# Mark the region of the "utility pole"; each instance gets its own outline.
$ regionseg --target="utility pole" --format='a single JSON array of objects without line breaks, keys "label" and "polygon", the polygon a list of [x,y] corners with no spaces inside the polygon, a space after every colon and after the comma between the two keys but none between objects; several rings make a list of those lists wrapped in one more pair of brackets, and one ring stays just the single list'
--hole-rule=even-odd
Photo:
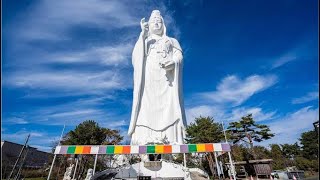
[{"label": "utility pole", "polygon": [[29,134],[26,139],[25,143],[21,150],[17,159],[9,176],[7,179],[7,180],[11,180],[9,179],[11,178],[18,163],[25,148],[28,142],[30,135],[31,134]]}]

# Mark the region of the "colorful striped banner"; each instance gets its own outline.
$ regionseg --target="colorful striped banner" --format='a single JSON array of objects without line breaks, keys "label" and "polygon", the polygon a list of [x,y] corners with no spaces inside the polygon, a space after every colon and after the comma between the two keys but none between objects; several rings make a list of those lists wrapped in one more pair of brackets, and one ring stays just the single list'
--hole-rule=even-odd
[{"label": "colorful striped banner", "polygon": [[55,150],[54,154],[165,154],[186,153],[190,153],[213,152],[227,152],[231,151],[229,144],[225,143],[208,143],[204,144],[193,144],[171,145],[144,145],[140,146],[130,145],[69,145],[57,146]]}]

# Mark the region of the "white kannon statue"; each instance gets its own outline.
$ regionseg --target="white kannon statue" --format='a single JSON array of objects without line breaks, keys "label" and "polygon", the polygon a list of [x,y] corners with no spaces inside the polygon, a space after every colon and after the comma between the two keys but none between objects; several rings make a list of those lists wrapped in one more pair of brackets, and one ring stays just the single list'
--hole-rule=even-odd
[{"label": "white kannon statue", "polygon": [[71,175],[73,170],[74,164],[70,164],[69,167],[66,168],[66,172],[64,174],[63,180],[71,180]]},{"label": "white kannon statue", "polygon": [[93,169],[89,168],[87,171],[87,174],[85,180],[91,180],[93,176]]},{"label": "white kannon statue", "polygon": [[163,18],[158,10],[153,10],[149,19],[149,22],[145,22],[145,18],[142,19],[140,23],[142,31],[134,47],[132,55],[132,62],[134,69],[134,80],[133,101],[130,126],[128,133],[131,138],[131,145],[140,145],[158,143],[183,144],[185,136],[185,132],[186,122],[183,102],[182,81],[182,71],[183,59],[182,50],[177,40],[166,35],[166,27]]}]

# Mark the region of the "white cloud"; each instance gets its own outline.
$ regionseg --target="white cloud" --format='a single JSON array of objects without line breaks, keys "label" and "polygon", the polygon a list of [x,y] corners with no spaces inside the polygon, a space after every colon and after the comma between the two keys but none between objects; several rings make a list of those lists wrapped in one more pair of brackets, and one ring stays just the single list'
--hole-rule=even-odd
[{"label": "white cloud", "polygon": [[[108,110],[105,106],[106,103],[110,101],[114,101],[115,96],[110,98],[106,97],[101,97],[99,96],[95,97],[89,96],[91,97],[74,100],[70,100],[66,102],[59,104],[55,104],[39,108],[34,108],[30,111],[27,111],[22,113],[17,112],[4,116],[3,121],[6,122],[10,120],[12,116],[22,117],[22,116],[26,119],[32,119],[31,123],[36,124],[40,124],[48,126],[53,125],[62,125],[73,126],[77,125],[85,120],[94,120],[104,127],[115,128],[126,125],[129,122],[122,120],[126,118],[129,119],[126,114],[124,115],[115,111]],[[118,102],[121,103],[121,101]]]},{"label": "white cloud", "polygon": [[96,109],[85,109],[83,110],[77,110],[69,112],[70,111],[66,112],[61,112],[52,114],[47,116],[49,118],[55,118],[62,117],[64,118],[77,116],[82,115],[92,114],[96,113],[100,113],[102,112]]},{"label": "white cloud", "polygon": [[277,77],[272,75],[268,76],[253,75],[243,79],[243,80],[234,75],[233,75],[223,78],[222,80],[218,85],[216,91],[212,92],[201,93],[200,95],[204,98],[216,103],[231,103],[236,106],[241,104],[255,94],[264,90],[274,85],[277,81]]},{"label": "white cloud", "polygon": [[200,116],[205,117],[209,116],[214,118],[216,122],[222,122],[222,121],[226,122],[237,121],[241,119],[241,117],[245,116],[249,114],[252,114],[255,121],[257,122],[262,121],[266,121],[271,120],[275,118],[276,112],[272,111],[273,112],[264,112],[262,108],[258,107],[244,107],[232,108],[228,108],[224,106],[214,105],[211,106],[207,105],[202,105],[193,107],[186,109],[186,116],[188,123],[193,122],[195,118]]},{"label": "white cloud", "polygon": [[110,128],[111,129],[120,129],[118,128],[124,126],[128,125],[128,121],[122,120],[115,120],[117,121],[105,122],[100,123],[101,126]]},{"label": "white cloud", "polygon": [[29,122],[23,118],[19,117],[13,117],[8,119],[4,122],[6,123],[11,124],[28,124]]},{"label": "white cloud", "polygon": [[309,93],[302,97],[296,98],[295,97],[292,101],[292,104],[301,104],[306,103],[311,101],[316,100],[319,98],[319,92],[309,92]]},{"label": "white cloud", "polygon": [[194,121],[195,118],[200,117],[200,116],[205,117],[209,116],[214,118],[216,121],[220,121],[225,119],[226,113],[224,110],[219,107],[215,106],[214,106],[203,105],[194,107],[190,108],[187,108],[186,111],[186,116],[188,124],[189,124]]},{"label": "white cloud", "polygon": [[131,52],[133,48],[133,43],[129,43],[131,44],[122,44],[115,46],[108,46],[92,48],[91,49],[79,52],[74,52],[67,54],[64,53],[63,55],[59,57],[59,56],[55,58],[58,62],[68,62],[66,63],[73,62],[88,62],[93,63],[97,62],[101,64],[108,65],[116,65],[123,64],[127,65],[128,59],[130,59]]},{"label": "white cloud", "polygon": [[101,94],[107,90],[122,89],[130,87],[131,84],[125,83],[125,79],[122,75],[115,71],[93,72],[85,72],[61,71],[47,71],[45,72],[36,70],[32,72],[22,72],[16,73],[10,76],[6,79],[4,79],[4,84],[15,87],[24,88],[29,88],[35,90],[34,93],[48,91],[50,95],[53,90],[56,94],[61,93],[61,95],[70,95],[93,94]]},{"label": "white cloud", "polygon": [[[59,136],[55,136],[47,133],[46,132],[34,131],[35,130],[28,131],[24,128],[20,130],[15,132],[10,133],[6,133],[2,134],[2,140],[4,140],[20,144],[24,144],[28,135],[30,134],[30,139],[29,137],[28,145],[32,147],[39,148],[39,150],[47,151],[47,152],[51,151],[51,147],[52,143],[60,138]],[[49,146],[44,146],[44,145],[48,145]]]},{"label": "white cloud", "polygon": [[299,42],[295,44],[293,48],[284,53],[280,56],[273,59],[272,62],[273,62],[271,65],[271,70],[281,67],[291,62],[301,60],[306,60],[316,58],[318,58],[318,54],[314,52],[318,52],[314,49],[319,47],[316,46],[316,42],[312,37],[310,40],[310,37],[306,36]]},{"label": "white cloud", "polygon": [[23,29],[18,29],[17,37],[26,40],[59,40],[70,39],[67,33],[75,26],[97,27],[99,28],[108,29],[126,27],[136,25],[139,20],[134,14],[130,12],[129,6],[122,2],[113,0],[109,1],[98,0],[88,1],[84,0],[70,1],[64,1],[60,0],[56,1],[44,0],[46,1],[41,1],[24,14],[24,21],[20,22],[24,27]]},{"label": "white cloud", "polygon": [[239,108],[233,109],[231,113],[231,117],[229,119],[232,121],[237,121],[241,119],[241,117],[245,116],[249,114],[252,114],[253,119],[257,122],[260,121],[270,120],[273,119],[276,113],[275,111],[271,112],[263,112],[262,108],[258,107],[254,107],[250,108],[241,107]]},{"label": "white cloud", "polygon": [[274,69],[284,65],[288,63],[297,59],[296,55],[292,54],[286,54],[282,56],[276,60],[275,61],[272,65],[272,69]]},{"label": "white cloud", "polygon": [[317,108],[313,108],[309,106],[300,109],[281,118],[277,119],[271,123],[268,123],[272,132],[275,133],[275,137],[269,140],[264,142],[263,144],[280,143],[293,143],[297,142],[302,132],[308,131],[314,129],[313,124],[315,121],[319,120],[319,109]]}]

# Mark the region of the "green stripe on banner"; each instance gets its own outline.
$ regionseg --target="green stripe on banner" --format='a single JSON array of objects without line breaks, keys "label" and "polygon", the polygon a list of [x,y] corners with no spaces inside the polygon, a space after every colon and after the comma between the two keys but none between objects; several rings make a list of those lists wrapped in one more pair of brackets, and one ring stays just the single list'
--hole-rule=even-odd
[{"label": "green stripe on banner", "polygon": [[69,146],[67,150],[67,154],[74,154],[76,147],[74,146]]},{"label": "green stripe on banner", "polygon": [[195,144],[191,144],[187,146],[189,147],[188,148],[189,152],[197,152],[197,146]]},{"label": "green stripe on banner", "polygon": [[107,146],[106,153],[109,154],[114,154],[114,149],[116,148],[112,145],[113,146]]},{"label": "green stripe on banner", "polygon": [[155,146],[147,146],[147,153],[155,153]]}]

